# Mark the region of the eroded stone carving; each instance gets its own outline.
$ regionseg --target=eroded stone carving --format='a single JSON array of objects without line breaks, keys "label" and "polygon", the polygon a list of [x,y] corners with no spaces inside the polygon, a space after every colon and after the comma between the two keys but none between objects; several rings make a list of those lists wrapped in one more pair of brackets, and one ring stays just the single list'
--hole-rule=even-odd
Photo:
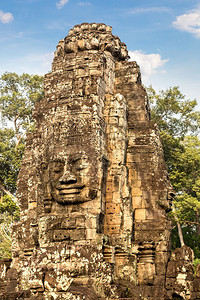
[{"label": "eroded stone carving", "polygon": [[9,285],[3,287],[1,294],[3,299],[18,299],[19,295],[24,299],[135,299],[168,299],[166,295],[172,296],[172,292],[166,289],[167,264],[170,256],[170,223],[166,214],[170,209],[172,192],[164,160],[162,147],[156,125],[151,123],[147,95],[142,85],[139,68],[136,62],[129,62],[126,45],[117,37],[112,35],[111,27],[104,24],[88,24],[84,23],[71,29],[68,36],[59,42],[56,50],[51,73],[47,74],[44,81],[45,97],[35,106],[36,131],[27,137],[26,149],[18,183],[18,197],[21,208],[21,221],[13,226],[13,257],[11,267],[1,263],[2,274]]},{"label": "eroded stone carving", "polygon": [[[66,160],[62,158],[60,154],[56,155],[55,152],[52,159],[47,163],[42,164],[43,172],[43,186],[48,196],[51,200],[61,204],[70,204],[75,203],[75,204],[92,200],[96,198],[98,191],[98,187],[96,177],[97,170],[96,169],[96,165],[92,165],[92,157],[87,156],[83,151],[79,151],[76,153],[72,153],[68,155]],[[47,199],[44,197],[44,201]],[[61,152],[59,148],[59,153]]]}]

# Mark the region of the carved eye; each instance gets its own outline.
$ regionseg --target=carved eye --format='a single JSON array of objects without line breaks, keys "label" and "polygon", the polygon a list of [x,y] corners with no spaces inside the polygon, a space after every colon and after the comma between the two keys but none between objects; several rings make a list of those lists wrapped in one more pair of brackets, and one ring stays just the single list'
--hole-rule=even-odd
[{"label": "carved eye", "polygon": [[76,158],[71,159],[71,163],[74,164],[75,164],[79,161],[80,161],[81,158],[80,157],[76,157]]},{"label": "carved eye", "polygon": [[72,158],[70,162],[72,168],[75,172],[75,170],[80,171],[87,168],[87,162],[88,158],[83,156],[79,157],[81,156],[77,156],[73,158]]},{"label": "carved eye", "polygon": [[77,166],[76,169],[78,170],[82,170],[86,168],[86,166],[81,164]]},{"label": "carved eye", "polygon": [[53,168],[52,169],[54,173],[58,173],[62,172],[64,164],[65,163],[63,163],[59,161],[55,161],[53,164]]},{"label": "carved eye", "polygon": [[74,158],[70,160],[69,159],[69,164],[76,167],[80,165],[81,161],[81,158],[77,157],[75,158]]},{"label": "carved eye", "polygon": [[79,170],[83,170],[87,168],[87,163],[86,159],[83,158],[79,159],[77,162],[76,160],[75,167],[78,171]]},{"label": "carved eye", "polygon": [[60,167],[54,167],[53,170],[53,172],[58,173],[62,171],[62,168]]}]

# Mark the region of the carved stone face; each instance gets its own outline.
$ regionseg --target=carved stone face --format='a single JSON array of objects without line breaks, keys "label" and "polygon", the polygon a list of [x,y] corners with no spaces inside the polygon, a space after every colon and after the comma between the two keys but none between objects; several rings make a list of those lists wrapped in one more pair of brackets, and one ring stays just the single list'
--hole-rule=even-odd
[{"label": "carved stone face", "polygon": [[70,154],[66,159],[62,159],[60,156],[56,158],[49,162],[48,170],[49,174],[50,191],[53,202],[54,201],[61,204],[71,204],[84,202],[92,200],[96,198],[98,189],[98,183],[95,178],[97,171],[96,164],[92,163],[91,158],[86,155],[82,152],[79,152],[74,154]]}]

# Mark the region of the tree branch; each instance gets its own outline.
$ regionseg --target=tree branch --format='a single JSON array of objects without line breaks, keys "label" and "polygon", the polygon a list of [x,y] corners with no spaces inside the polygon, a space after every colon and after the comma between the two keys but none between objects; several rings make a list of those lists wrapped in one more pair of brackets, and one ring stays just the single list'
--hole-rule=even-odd
[{"label": "tree branch", "polygon": [[184,223],[185,225],[185,223],[193,225],[193,224],[196,225],[200,225],[200,223],[196,222],[186,221],[182,221],[182,223]]},{"label": "tree branch", "polygon": [[13,201],[17,204],[18,204],[18,201],[16,197],[6,189],[4,187],[1,183],[0,185],[0,189],[2,189],[4,193],[11,197]]},{"label": "tree branch", "polygon": [[7,233],[4,227],[5,226],[1,226],[1,230],[3,234],[3,237],[9,241],[10,242],[11,242],[11,238]]},{"label": "tree branch", "polygon": [[178,233],[180,241],[181,247],[183,247],[185,245],[182,232],[181,226],[179,221],[178,220],[178,219],[176,215],[176,211],[174,206],[172,202],[172,212],[174,213],[174,217],[177,224],[178,229]]},{"label": "tree branch", "polygon": [[18,114],[14,119],[14,124],[15,132],[17,133],[19,129],[19,127],[17,125],[17,119],[19,118],[20,114]]}]

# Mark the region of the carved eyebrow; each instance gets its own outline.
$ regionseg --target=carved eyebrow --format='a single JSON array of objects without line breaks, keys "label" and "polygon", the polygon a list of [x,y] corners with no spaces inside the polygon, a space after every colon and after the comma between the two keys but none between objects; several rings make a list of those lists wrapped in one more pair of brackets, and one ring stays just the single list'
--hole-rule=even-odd
[{"label": "carved eyebrow", "polygon": [[74,162],[75,162],[82,159],[82,157],[80,156],[74,156],[76,157],[72,157],[68,160]]},{"label": "carved eyebrow", "polygon": [[51,161],[54,163],[56,163],[62,165],[64,164],[64,161],[60,159],[55,159]]}]

